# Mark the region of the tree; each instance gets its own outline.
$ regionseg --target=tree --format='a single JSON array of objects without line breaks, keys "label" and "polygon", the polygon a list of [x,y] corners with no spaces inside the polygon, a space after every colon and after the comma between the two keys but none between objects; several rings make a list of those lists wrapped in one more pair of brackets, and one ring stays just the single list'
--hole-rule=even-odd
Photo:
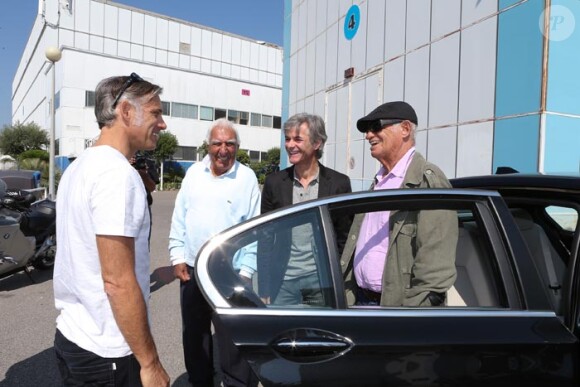
[{"label": "tree", "polygon": [[175,152],[179,144],[177,139],[175,135],[167,131],[159,132],[159,136],[156,148],[153,153],[153,157],[159,162],[162,162],[171,158]]},{"label": "tree", "polygon": [[205,139],[200,147],[199,145],[198,152],[201,157],[202,158],[206,156],[209,152],[209,146],[206,140],[205,142]]},{"label": "tree", "polygon": [[268,150],[265,157],[262,161],[250,164],[250,168],[254,171],[260,184],[263,184],[267,175],[278,170],[279,170],[280,154],[280,148],[276,147]]},{"label": "tree", "polygon": [[280,161],[280,149],[279,147],[275,147],[268,150],[266,156],[266,160],[271,164],[275,165],[279,165]]},{"label": "tree", "polygon": [[37,159],[41,161],[43,161],[47,163],[49,162],[50,156],[49,152],[39,149],[33,149],[25,151],[20,154],[19,154],[18,158],[21,162],[25,160],[32,159]]},{"label": "tree", "polygon": [[236,160],[242,164],[247,165],[251,164],[250,163],[250,158],[247,152],[247,151],[239,149],[238,150],[236,154]]},{"label": "tree", "polygon": [[6,124],[0,134],[0,149],[3,153],[16,158],[22,153],[29,150],[44,148],[49,145],[48,133],[45,130],[41,129],[39,125],[33,122],[25,124],[18,122],[11,126]]},{"label": "tree", "polygon": [[172,158],[179,144],[177,139],[175,135],[166,131],[162,131],[164,132],[159,132],[158,136],[159,136],[156,148],[152,153],[154,159],[159,163],[160,167],[160,178],[161,190],[163,190],[164,182],[164,177],[165,173],[164,168],[164,162]]}]

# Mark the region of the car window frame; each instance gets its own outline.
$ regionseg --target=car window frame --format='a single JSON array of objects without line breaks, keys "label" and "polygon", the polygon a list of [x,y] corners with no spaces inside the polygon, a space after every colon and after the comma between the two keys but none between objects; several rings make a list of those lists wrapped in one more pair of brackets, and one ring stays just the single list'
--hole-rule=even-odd
[{"label": "car window frame", "polygon": [[[199,262],[207,264],[207,255],[221,243],[234,235],[248,230],[259,224],[268,222],[295,212],[303,211],[312,207],[318,207],[322,221],[322,228],[327,249],[337,310],[352,310],[347,307],[341,270],[336,248],[336,241],[331,231],[332,223],[328,205],[332,208],[342,205],[337,202],[343,197],[349,201],[349,206],[366,205],[369,200],[380,200],[385,196],[392,198],[391,203],[396,203],[398,200],[408,204],[414,200],[436,199],[450,203],[462,199],[475,203],[484,223],[499,270],[499,288],[504,288],[507,308],[515,310],[546,310],[547,300],[526,300],[527,289],[537,287],[539,280],[524,280],[531,275],[515,265],[519,255],[528,254],[522,239],[518,240],[519,232],[513,234],[517,228],[507,206],[498,193],[476,190],[430,190],[390,190],[386,192],[370,191],[339,195],[332,197],[310,201],[294,206],[290,206],[249,220],[218,235],[208,242],[197,258]],[[215,308],[233,308],[222,297],[205,271],[198,277],[209,297],[215,302]],[[507,240],[502,233],[507,230],[512,237]],[[519,280],[525,281],[522,289]],[[524,260],[531,261],[529,254]],[[472,306],[465,310],[473,310]],[[502,307],[498,310],[506,309]]]},{"label": "car window frame", "polygon": [[[500,310],[505,309],[523,310],[525,304],[524,300],[525,296],[516,279],[516,272],[514,256],[516,250],[522,252],[522,245],[516,241],[512,242],[518,247],[512,246],[505,239],[498,226],[497,222],[514,222],[510,215],[506,216],[505,212],[509,212],[499,195],[489,195],[489,191],[482,196],[468,196],[460,195],[447,198],[431,198],[431,204],[441,201],[452,203],[452,206],[439,206],[433,205],[433,209],[460,207],[457,202],[467,202],[474,205],[479,220],[486,231],[486,238],[489,245],[490,252],[495,258],[495,262],[491,263],[495,278],[498,296],[503,306],[493,307],[461,307],[468,310],[483,309],[487,310],[496,309]],[[344,284],[339,257],[335,249],[330,249],[337,244],[329,244],[329,249],[335,251],[329,255],[337,258],[331,260],[334,265],[333,272],[340,271],[340,279],[335,282],[336,286],[340,286],[340,297],[336,297],[340,309],[354,309],[346,304]],[[418,189],[410,193],[406,190],[390,190],[394,193],[408,193],[404,206],[398,209],[413,208],[413,202],[424,201],[422,195],[426,192]],[[362,203],[349,205],[341,203],[334,206],[324,206],[327,212],[329,207],[336,209],[348,206],[353,208],[360,207],[360,211],[354,213],[368,213],[364,207],[369,203]],[[329,213],[325,218],[331,223],[325,225],[327,229],[332,226]],[[504,212],[503,217],[491,209]],[[384,205],[379,199],[376,206]],[[396,206],[397,200],[393,200],[391,205]],[[444,306],[445,310],[454,307]],[[377,207],[376,211],[385,210]],[[414,195],[415,199],[408,199]],[[384,306],[378,309],[386,309]],[[404,309],[409,307],[400,307]]]},{"label": "car window frame", "polygon": [[[563,317],[565,325],[578,336],[580,336],[580,233],[580,220],[576,225],[576,230],[572,231],[572,238],[568,268],[565,281],[569,284],[563,296]],[[553,205],[572,208],[576,210],[580,215],[580,200],[577,201],[568,199],[567,195],[560,195],[550,191],[542,193],[536,191],[532,197],[524,197],[520,191],[507,191],[505,192],[500,192],[504,201],[509,208],[519,207],[523,205],[531,206],[535,208],[542,207],[544,212],[546,206]],[[561,227],[554,221],[555,226],[559,228]]]}]

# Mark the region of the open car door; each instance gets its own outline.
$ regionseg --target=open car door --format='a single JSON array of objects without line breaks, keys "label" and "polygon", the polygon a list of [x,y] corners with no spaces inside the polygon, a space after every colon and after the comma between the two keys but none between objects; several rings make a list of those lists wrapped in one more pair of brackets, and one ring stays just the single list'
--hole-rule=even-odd
[{"label": "open car door", "polygon": [[[363,386],[448,386],[485,385],[570,386],[578,384],[578,341],[553,311],[529,252],[506,205],[497,193],[465,190],[384,190],[343,195],[308,202],[258,217],[228,230],[209,241],[198,255],[196,274],[203,292],[214,310],[222,328],[228,330],[236,345],[264,386],[301,385]],[[360,307],[349,304],[344,285],[336,230],[354,216],[374,211],[391,211],[391,215],[427,211],[450,211],[457,218],[458,238],[455,259],[457,278],[444,307]],[[296,302],[272,295],[290,277],[286,264],[293,240],[310,234],[311,256],[304,266],[309,268],[308,278],[294,282],[299,294],[316,294],[306,302]],[[233,268],[242,257],[255,256],[257,264],[252,286],[246,285]]]}]

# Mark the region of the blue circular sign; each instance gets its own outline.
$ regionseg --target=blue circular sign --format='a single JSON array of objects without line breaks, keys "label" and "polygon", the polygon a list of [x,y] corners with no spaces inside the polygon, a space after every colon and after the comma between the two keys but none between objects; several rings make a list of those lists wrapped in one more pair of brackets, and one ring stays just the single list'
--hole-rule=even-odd
[{"label": "blue circular sign", "polygon": [[356,34],[358,30],[360,22],[360,8],[356,5],[351,6],[346,15],[344,25],[344,35],[347,40],[352,40]]}]

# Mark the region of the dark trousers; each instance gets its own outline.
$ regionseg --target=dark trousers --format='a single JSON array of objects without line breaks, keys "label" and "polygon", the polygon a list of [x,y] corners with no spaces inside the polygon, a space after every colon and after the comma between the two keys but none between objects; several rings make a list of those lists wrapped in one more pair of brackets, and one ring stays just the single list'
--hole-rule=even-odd
[{"label": "dark trousers", "polygon": [[140,366],[135,357],[132,355],[120,358],[103,358],[89,351],[83,349],[63,336],[57,328],[55,336],[54,347],[58,366],[64,386],[100,386],[115,387],[120,386],[138,387],[142,386],[140,378]]},{"label": "dark trousers", "polygon": [[380,300],[381,294],[368,290],[357,287],[356,289],[355,296],[356,298],[355,305],[360,306],[380,306]]},{"label": "dark trousers", "polygon": [[299,305],[324,306],[325,304],[323,293],[320,287],[320,284],[317,273],[307,275],[288,280],[284,280],[276,297],[272,304],[279,305]]},{"label": "dark trousers", "polygon": [[213,360],[213,350],[211,328],[211,321],[212,311],[199,288],[192,267],[187,267],[191,278],[188,282],[181,282],[180,287],[180,293],[182,320],[182,336],[185,365],[189,378],[189,382],[194,386],[213,386],[214,371]]},{"label": "dark trousers", "polygon": [[[188,266],[188,270],[191,279],[187,282],[182,282],[180,286],[183,330],[183,342],[185,363],[190,382],[194,386],[213,386],[214,371],[211,329],[212,311],[200,290],[192,268]],[[221,369],[223,376],[223,386],[228,387],[244,387],[257,385],[257,380],[248,364],[241,356],[228,332],[220,323],[218,318],[214,318],[214,325],[218,346]]]}]

